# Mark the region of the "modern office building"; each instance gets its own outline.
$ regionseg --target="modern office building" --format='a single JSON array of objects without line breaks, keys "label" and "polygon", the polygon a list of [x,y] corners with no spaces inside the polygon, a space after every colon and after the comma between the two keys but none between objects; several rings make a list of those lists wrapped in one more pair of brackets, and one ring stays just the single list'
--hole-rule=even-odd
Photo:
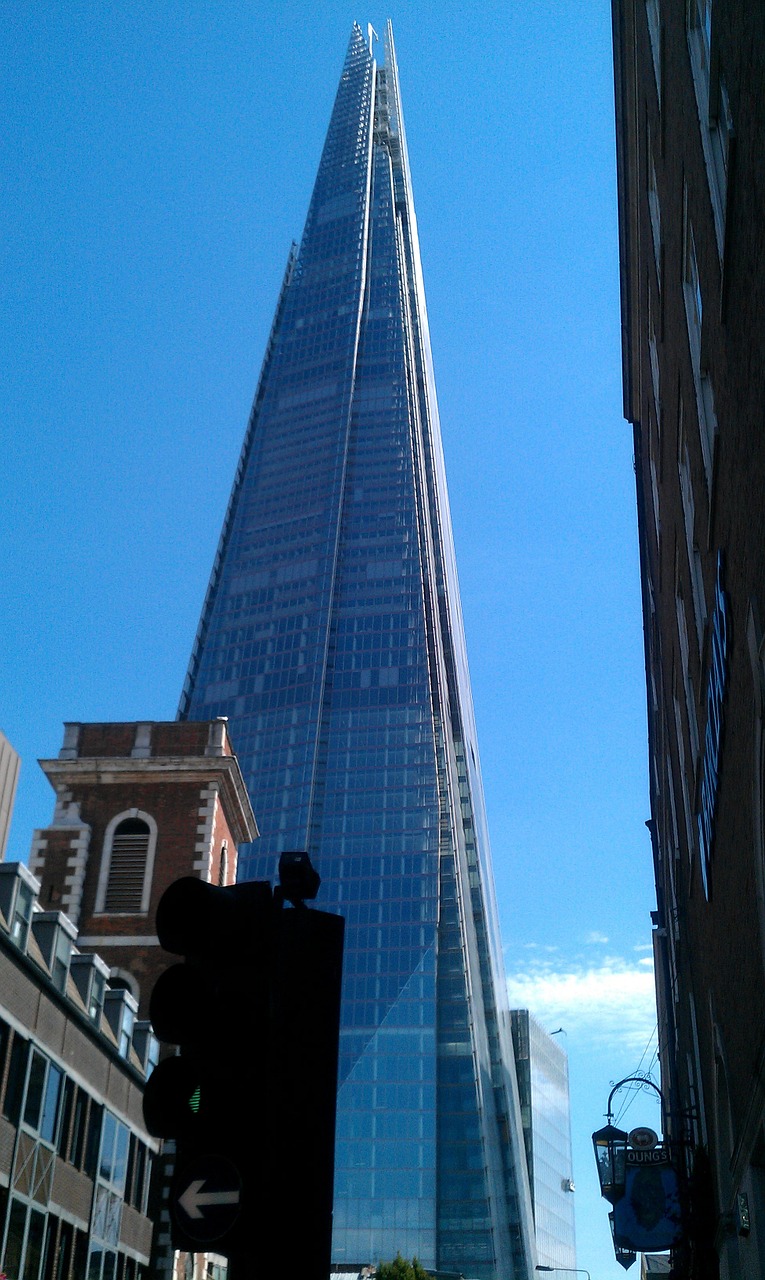
[{"label": "modern office building", "polygon": [[377,66],[368,38],[354,25],[300,247],[288,264],[183,695],[179,716],[192,720],[227,715],[262,837],[240,860],[240,877],[273,878],[280,850],[307,848],[323,879],[318,905],[344,913],[347,922],[339,1088],[333,1257],[337,1264],[365,1264],[404,1253],[425,1265],[474,1277],[528,1277],[534,1266],[533,1225],[451,530],[416,225],[392,33],[388,26],[383,65]]},{"label": "modern office building", "polygon": [[652,841],[657,893],[654,933],[666,1130],[685,1178],[685,1242],[672,1257],[676,1277],[745,1279],[765,1275],[765,530],[765,91],[765,10],[744,0],[617,0],[613,3],[625,416],[633,423],[647,672]]},{"label": "modern office building", "polygon": [[568,1063],[567,1055],[561,1046],[536,1020],[528,1010],[511,1011],[512,1027],[524,1136],[531,1189],[538,1263],[546,1267],[576,1269],[576,1257]]},{"label": "modern office building", "polygon": [[0,861],[5,856],[20,767],[20,759],[17,752],[12,747],[5,736],[0,731]]}]

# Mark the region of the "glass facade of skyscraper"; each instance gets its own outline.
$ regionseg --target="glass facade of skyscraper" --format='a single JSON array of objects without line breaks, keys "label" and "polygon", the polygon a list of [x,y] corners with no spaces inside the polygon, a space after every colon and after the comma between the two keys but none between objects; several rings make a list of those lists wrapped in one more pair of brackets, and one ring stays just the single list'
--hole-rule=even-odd
[{"label": "glass facade of skyscraper", "polygon": [[538,1262],[547,1267],[569,1269],[576,1268],[575,1233],[568,1069],[568,1056],[527,1010],[513,1010],[511,1014],[521,1107],[533,1202]]},{"label": "glass facade of skyscraper", "polygon": [[179,713],[194,719],[226,714],[262,834],[241,856],[239,878],[273,878],[280,851],[307,848],[322,878],[319,906],[344,913],[347,922],[339,1078],[333,1258],[341,1264],[417,1255],[425,1265],[483,1278],[527,1277],[533,1268],[532,1221],[515,1074],[501,969],[489,853],[448,508],[423,287],[391,29],[379,68],[360,29],[354,26],[301,243],[288,266]]}]

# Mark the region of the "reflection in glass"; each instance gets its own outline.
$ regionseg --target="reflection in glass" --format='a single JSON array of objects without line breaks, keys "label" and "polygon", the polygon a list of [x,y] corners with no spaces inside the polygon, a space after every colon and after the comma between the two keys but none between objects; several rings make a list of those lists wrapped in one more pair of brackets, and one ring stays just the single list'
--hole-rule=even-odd
[{"label": "reflection in glass", "polygon": [[14,1198],[11,1202],[3,1266],[6,1274],[10,1277],[17,1277],[20,1273],[27,1213],[26,1206]]},{"label": "reflection in glass", "polygon": [[113,1168],[114,1148],[117,1124],[116,1118],[108,1110],[104,1112],[101,1143],[101,1152],[99,1170],[99,1176],[106,1181],[111,1181]]},{"label": "reflection in glass", "polygon": [[116,1139],[112,1180],[116,1188],[120,1193],[124,1192],[126,1181],[129,1132],[124,1124],[117,1122],[116,1129]]},{"label": "reflection in glass", "polygon": [[45,1227],[45,1215],[34,1209],[30,1209],[23,1272],[23,1280],[38,1280],[42,1256],[42,1250]]},{"label": "reflection in glass", "polygon": [[37,1129],[39,1122],[46,1076],[47,1059],[37,1052],[33,1051],[27,1086],[26,1098],[23,1117],[24,1123],[33,1129]]},{"label": "reflection in glass", "polygon": [[48,1070],[44,1101],[40,1126],[40,1136],[47,1142],[53,1142],[56,1131],[59,1101],[62,1087],[63,1073],[58,1067],[50,1062]]}]

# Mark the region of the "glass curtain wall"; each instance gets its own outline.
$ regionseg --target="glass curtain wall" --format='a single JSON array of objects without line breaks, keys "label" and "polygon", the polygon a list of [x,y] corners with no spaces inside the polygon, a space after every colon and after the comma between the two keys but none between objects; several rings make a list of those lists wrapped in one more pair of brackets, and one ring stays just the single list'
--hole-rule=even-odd
[{"label": "glass curtain wall", "polygon": [[338,1264],[416,1255],[425,1265],[483,1278],[527,1276],[533,1268],[530,1201],[508,1020],[503,1014],[497,928],[419,257],[392,36],[388,26],[384,65],[378,68],[360,28],[354,26],[300,248],[290,259],[183,696],[180,716],[203,719],[226,714],[262,834],[240,857],[240,878],[273,878],[281,850],[307,848],[322,877],[319,905],[346,916],[333,1251]]}]

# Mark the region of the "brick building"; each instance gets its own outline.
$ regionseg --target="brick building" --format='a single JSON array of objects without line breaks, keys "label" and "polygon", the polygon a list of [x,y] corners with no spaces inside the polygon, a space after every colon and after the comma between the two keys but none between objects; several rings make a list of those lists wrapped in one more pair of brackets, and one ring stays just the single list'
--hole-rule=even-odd
[{"label": "brick building", "polygon": [[[53,980],[77,941],[69,965],[74,983],[92,1016],[105,1017],[122,1057],[133,1055],[131,1030],[135,1022],[140,1046],[157,1048],[146,1017],[153,983],[169,962],[155,935],[155,907],[169,883],[187,874],[218,884],[235,883],[238,844],[256,838],[257,829],[239,766],[230,744],[224,719],[206,722],[67,723],[58,758],[39,761],[57,795],[52,823],[34,833],[29,870],[14,863],[19,886],[6,912],[10,934],[31,926],[32,937],[44,936]],[[114,1280],[141,1280],[136,1267],[150,1266],[153,1275],[186,1274],[186,1258],[172,1253],[167,1205],[161,1197],[161,1180],[155,1178],[149,1201],[148,1181],[141,1189],[144,1224],[140,1256],[104,1247],[97,1210],[80,1219],[70,1242],[64,1226],[65,1248],[59,1259],[55,1242],[27,1262],[29,1225],[22,1230],[21,1255],[16,1256],[11,1222],[5,1247],[6,1270],[27,1280]],[[141,1111],[142,1077],[130,1099],[130,1118],[155,1153],[158,1145],[145,1135]],[[112,1188],[111,1213],[130,1223],[133,1202],[118,1207],[118,1186]],[[100,1136],[87,1138],[90,1164],[96,1169]],[[201,1277],[209,1260],[200,1254],[190,1269]],[[14,868],[0,866],[0,912],[4,910],[3,874]],[[3,1132],[0,1121],[0,1187],[3,1179]],[[64,1024],[60,1034],[67,1046],[73,1037]],[[110,1102],[94,1092],[101,1113]],[[0,983],[0,1019],[7,1001]],[[57,1170],[58,1186],[73,1177]],[[88,1188],[84,1183],[76,1193],[87,1200]]]},{"label": "brick building", "polygon": [[148,998],[155,980],[165,964],[153,925],[157,902],[168,885],[180,876],[193,875],[221,885],[235,882],[238,844],[255,838],[258,832],[241,773],[228,737],[225,719],[208,722],[67,724],[58,758],[39,762],[57,794],[52,824],[34,834],[29,868],[40,880],[43,905],[64,911],[77,927],[79,949],[99,951],[109,966],[112,986],[122,982],[135,996],[142,1017],[148,1016]]},{"label": "brick building", "polygon": [[765,1274],[765,792],[765,436],[761,427],[765,400],[765,8],[740,0],[613,0],[625,414],[634,430],[648,704],[652,842],[657,892],[654,932],[665,1121],[688,1179],[687,1242],[673,1257],[677,1276],[759,1277]]},{"label": "brick building", "polygon": [[81,954],[75,944],[76,929],[62,912],[39,910],[39,883],[22,863],[0,863],[0,1267],[13,1280],[126,1280],[140,1280],[149,1263],[154,1228],[147,1210],[151,1169],[158,1145],[145,1130],[141,1107],[144,1080],[156,1057],[157,1045],[147,1022],[136,1021],[137,1004],[128,991],[107,988],[108,967],[96,954]]}]

